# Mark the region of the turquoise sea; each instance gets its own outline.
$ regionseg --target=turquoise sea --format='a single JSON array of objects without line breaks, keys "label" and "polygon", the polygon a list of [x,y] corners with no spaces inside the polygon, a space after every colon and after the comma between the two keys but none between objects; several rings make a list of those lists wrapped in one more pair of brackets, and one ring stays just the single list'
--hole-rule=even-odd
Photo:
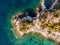
[{"label": "turquoise sea", "polygon": [[[23,11],[28,8],[31,8],[35,10],[36,6],[40,4],[40,0],[0,0],[0,45],[56,45],[56,43],[50,39],[46,39],[44,40],[43,36],[42,36],[39,34],[40,35],[32,33],[28,34],[22,38],[20,38],[16,39],[11,29],[12,27],[12,25],[10,21],[11,17],[11,16],[20,11]],[[50,1],[46,0],[47,5],[49,2]]]}]

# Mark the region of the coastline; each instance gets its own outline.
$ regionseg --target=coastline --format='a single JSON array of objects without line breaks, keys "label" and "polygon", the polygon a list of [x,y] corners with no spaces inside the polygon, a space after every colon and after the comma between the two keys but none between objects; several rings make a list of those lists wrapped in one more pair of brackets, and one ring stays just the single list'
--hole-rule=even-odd
[{"label": "coastline", "polygon": [[[13,31],[16,36],[16,38],[22,37],[26,34],[31,33],[29,32],[34,32],[42,34],[45,38],[49,38],[59,43],[60,43],[60,34],[59,32],[53,32],[49,33],[50,30],[48,29],[43,29],[45,30],[41,29],[38,25],[35,25],[35,26],[29,29],[25,32],[21,32],[17,26],[17,29],[13,29]],[[13,27],[15,28],[14,25]],[[59,35],[57,35],[58,33]],[[19,12],[19,14],[20,14],[20,13]],[[56,36],[55,37],[55,35],[56,35]],[[58,37],[57,38],[57,36],[58,36]]]},{"label": "coastline", "polygon": [[[21,32],[20,30],[20,32],[15,30],[13,30],[16,37],[16,38],[23,37],[25,35],[29,34],[31,32],[38,33],[45,37],[46,38],[44,39],[49,38],[53,40],[57,43],[60,43],[60,38],[55,37],[54,35],[55,33],[58,34],[58,32],[52,32],[49,34],[50,33],[46,31],[50,31],[47,29],[43,29],[45,30],[40,29],[40,27],[36,26],[34,26],[36,27],[34,27],[33,27],[25,32]],[[39,29],[37,30],[33,28],[37,27]],[[60,36],[60,33],[59,34]]]}]

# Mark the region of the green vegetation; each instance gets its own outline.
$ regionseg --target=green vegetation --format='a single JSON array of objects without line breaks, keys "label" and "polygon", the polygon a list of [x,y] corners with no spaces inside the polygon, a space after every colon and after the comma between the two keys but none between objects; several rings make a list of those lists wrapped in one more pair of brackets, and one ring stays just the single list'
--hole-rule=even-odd
[{"label": "green vegetation", "polygon": [[45,22],[41,24],[41,27],[50,29],[52,31],[58,31],[59,30],[60,32],[60,24],[59,23],[57,24],[45,23]]},{"label": "green vegetation", "polygon": [[[50,22],[46,21],[47,19],[48,21],[48,13],[44,11],[40,14],[40,15],[39,19],[41,23],[40,27],[42,27],[42,29],[46,28],[52,31],[59,31],[60,33],[60,21],[57,23],[53,23],[55,22],[50,23],[51,21],[50,19]],[[54,17],[53,18],[55,17],[58,18],[60,16],[59,11],[54,11],[53,13]],[[52,20],[53,20],[53,19],[52,19]]]},{"label": "green vegetation", "polygon": [[23,20],[20,24],[21,27],[23,27],[19,30],[24,31],[25,31],[29,29],[34,26],[33,22],[31,22],[27,20]]}]

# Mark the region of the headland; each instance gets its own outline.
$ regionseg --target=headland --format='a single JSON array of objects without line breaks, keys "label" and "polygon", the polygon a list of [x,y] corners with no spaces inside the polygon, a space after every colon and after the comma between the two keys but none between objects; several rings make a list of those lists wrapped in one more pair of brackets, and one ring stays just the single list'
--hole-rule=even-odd
[{"label": "headland", "polygon": [[33,9],[26,9],[26,11],[24,12],[19,12],[15,15],[11,17],[11,23],[13,24],[13,28],[12,29],[14,33],[16,36],[17,37],[21,37],[25,35],[26,34],[31,33],[29,32],[34,32],[42,34],[45,38],[50,38],[54,40],[55,40],[55,41],[60,43],[60,10],[56,9],[54,9],[54,7],[57,3],[59,1],[55,0],[54,1],[49,9],[48,10],[46,6],[45,5],[45,4],[44,0],[41,0],[40,4],[41,2],[40,6],[41,4],[41,7],[36,7],[35,13]]}]

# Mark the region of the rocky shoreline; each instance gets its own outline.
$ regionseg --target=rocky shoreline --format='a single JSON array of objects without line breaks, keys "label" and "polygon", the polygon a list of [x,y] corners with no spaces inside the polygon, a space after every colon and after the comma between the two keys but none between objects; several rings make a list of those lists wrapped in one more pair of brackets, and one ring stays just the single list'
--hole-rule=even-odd
[{"label": "rocky shoreline", "polygon": [[[43,8],[44,7],[46,6],[44,5],[44,0],[42,0],[41,5],[42,6],[42,13],[41,12],[39,12],[40,9],[39,8],[36,8],[36,14],[33,11],[32,12],[28,10],[28,11],[26,11],[25,13],[24,12],[20,12],[16,14],[15,16],[12,16],[11,21],[12,24],[13,24],[13,29],[12,29],[17,38],[19,37],[22,37],[23,35],[30,33],[30,32],[37,32],[37,33],[41,33],[44,37],[46,37],[46,38],[50,38],[54,40],[57,42],[60,43],[60,32],[57,31],[55,29],[54,31],[50,30],[49,28],[44,27],[44,25],[42,26],[43,23],[57,24],[60,23],[60,10],[56,10],[56,12],[58,12],[58,16],[56,18],[53,12],[51,13],[51,12],[48,12],[46,14],[48,14],[48,16],[44,15],[46,11],[46,8]],[[23,26],[25,26],[26,25],[26,27],[28,27],[27,29],[24,27],[24,29],[26,29],[26,31],[23,31],[21,29],[23,29]],[[24,25],[22,24],[24,20],[24,21],[27,20],[27,22],[24,22]],[[20,18],[19,16],[21,16]],[[52,6],[53,6],[55,3]],[[41,16],[39,17],[39,16]],[[57,0],[56,0],[57,1]],[[43,3],[43,4],[42,4]],[[53,9],[53,8],[52,9]],[[43,16],[43,17],[42,16]],[[42,17],[42,18],[41,18]],[[22,23],[21,23],[22,22]],[[23,25],[23,26],[22,26]],[[60,27],[60,26],[59,27]],[[60,29],[59,30],[60,30]]]}]

